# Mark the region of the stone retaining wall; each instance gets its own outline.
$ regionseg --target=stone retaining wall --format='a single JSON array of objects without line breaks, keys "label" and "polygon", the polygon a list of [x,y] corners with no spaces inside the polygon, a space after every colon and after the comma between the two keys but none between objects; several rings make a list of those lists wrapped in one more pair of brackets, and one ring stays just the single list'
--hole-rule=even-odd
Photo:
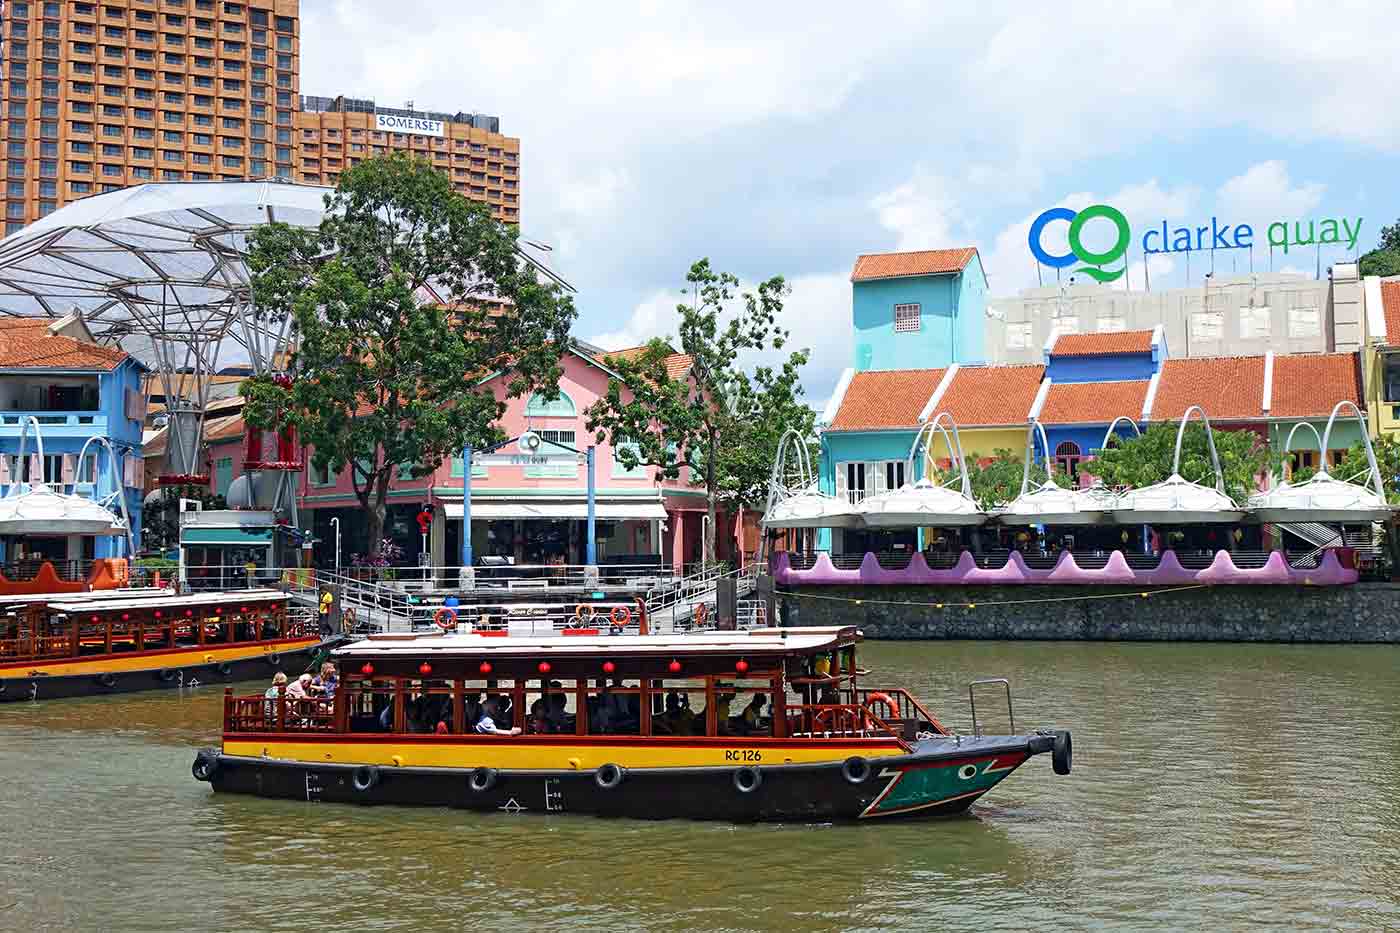
[{"label": "stone retaining wall", "polygon": [[[1017,586],[937,587],[861,587],[827,586],[785,587],[778,596],[785,625],[860,625],[867,638],[900,640],[931,639],[1084,640],[1363,643],[1400,643],[1400,584],[1364,583],[1348,586],[1230,586],[1171,591],[1149,591],[1146,599],[1136,590],[1120,587]],[[1027,600],[1060,600],[1076,596],[1100,596],[1111,593],[1127,594],[1122,597],[1033,602]]]}]

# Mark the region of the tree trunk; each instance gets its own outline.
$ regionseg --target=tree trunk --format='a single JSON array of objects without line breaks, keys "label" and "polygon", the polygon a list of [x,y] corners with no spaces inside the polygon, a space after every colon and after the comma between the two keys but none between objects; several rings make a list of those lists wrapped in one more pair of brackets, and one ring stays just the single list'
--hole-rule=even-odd
[{"label": "tree trunk", "polygon": [[365,498],[362,503],[366,511],[368,541],[366,547],[366,553],[370,558],[379,557],[386,515],[387,481],[387,474],[373,477],[368,483]]},{"label": "tree trunk", "polygon": [[716,518],[715,473],[715,455],[717,440],[715,433],[711,431],[709,441],[709,448],[706,460],[706,492],[708,521],[703,538],[703,561],[706,566],[716,563]]}]

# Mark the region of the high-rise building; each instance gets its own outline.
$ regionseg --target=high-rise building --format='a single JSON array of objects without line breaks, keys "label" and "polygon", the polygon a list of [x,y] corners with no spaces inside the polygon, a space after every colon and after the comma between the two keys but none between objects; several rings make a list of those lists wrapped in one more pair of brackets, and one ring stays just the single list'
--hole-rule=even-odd
[{"label": "high-rise building", "polygon": [[489,204],[496,218],[507,223],[519,223],[519,139],[500,134],[500,118],[467,112],[447,113],[415,109],[411,103],[405,108],[380,107],[372,100],[303,96],[296,118],[298,156],[296,179],[307,183],[335,185],[342,171],[365,158],[394,151],[408,152],[428,160],[451,178],[454,189],[469,198]]},{"label": "high-rise building", "polygon": [[1,116],[6,150],[4,205],[7,234],[85,195],[149,181],[221,180],[271,176],[295,178],[300,53],[298,0],[46,0],[10,0],[0,11]]}]

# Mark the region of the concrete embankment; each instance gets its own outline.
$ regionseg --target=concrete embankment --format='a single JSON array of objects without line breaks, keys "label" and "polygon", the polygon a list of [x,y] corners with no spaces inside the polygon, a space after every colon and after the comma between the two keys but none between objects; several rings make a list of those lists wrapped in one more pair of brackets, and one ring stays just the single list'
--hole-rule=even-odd
[{"label": "concrete embankment", "polygon": [[1400,643],[1400,583],[1362,583],[1348,586],[1225,586],[1142,590],[1120,587],[1025,586],[1005,587],[860,587],[826,586],[786,587],[778,595],[785,625],[859,625],[867,638],[896,640],[939,639],[1187,641],[1338,643]]}]

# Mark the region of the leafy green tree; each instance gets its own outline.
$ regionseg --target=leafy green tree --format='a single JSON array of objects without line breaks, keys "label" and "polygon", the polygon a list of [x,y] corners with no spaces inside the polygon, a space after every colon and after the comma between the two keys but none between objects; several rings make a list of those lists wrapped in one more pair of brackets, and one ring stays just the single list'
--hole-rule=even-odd
[{"label": "leafy green tree", "polygon": [[[1164,480],[1170,476],[1178,425],[1170,422],[1150,426],[1140,437],[1127,439],[1102,451],[1095,459],[1082,463],[1080,468],[1110,486],[1144,487]],[[1214,432],[1215,444],[1221,465],[1226,493],[1238,502],[1243,502],[1258,488],[1257,476],[1276,465],[1276,459],[1269,448],[1256,433],[1245,430]],[[1213,486],[1215,481],[1204,426],[1193,422],[1187,428],[1183,442],[1180,472],[1186,480]]]},{"label": "leafy green tree", "polygon": [[[1371,440],[1388,501],[1393,504],[1400,504],[1400,441],[1388,433]],[[1364,445],[1358,442],[1346,451],[1337,465],[1328,470],[1334,478],[1369,486],[1369,464]],[[1318,472],[1314,467],[1297,467],[1291,471],[1291,482],[1297,484],[1312,478]]]},{"label": "leafy green tree", "polygon": [[[587,410],[587,430],[595,432],[599,443],[609,439],[624,466],[653,465],[668,479],[687,473],[690,482],[705,489],[709,519],[703,554],[707,563],[715,562],[716,514],[718,502],[761,501],[782,432],[789,427],[811,434],[815,414],[803,403],[799,369],[808,360],[806,351],[793,352],[778,366],[757,366],[751,374],[743,368],[743,358],[784,347],[789,333],[777,323],[789,288],[779,275],[739,295],[739,281],[734,275],[713,271],[707,258],[694,263],[687,276],[692,300],[677,306],[680,319],[676,341],[652,340],[641,354],[624,359],[610,356],[609,365],[616,373],[605,394]],[[667,360],[676,350],[692,358],[683,374],[668,373]]]},{"label": "leafy green tree", "polygon": [[560,354],[575,314],[572,302],[557,286],[543,283],[517,250],[517,230],[494,221],[488,208],[454,193],[449,178],[424,161],[400,154],[365,161],[343,173],[318,230],[273,223],[258,228],[250,238],[254,297],[259,315],[293,318],[293,381],[258,376],[243,385],[248,423],[264,428],[293,425],[314,449],[313,462],[337,472],[350,463],[354,493],[367,514],[367,552],[378,553],[390,480],[403,467],[420,478],[468,445],[479,447],[501,438],[495,423],[505,409],[486,377],[501,377],[510,398],[538,389],[557,392]]},{"label": "leafy green tree", "polygon": [[179,520],[179,502],[181,498],[199,501],[203,509],[223,509],[227,507],[223,496],[216,495],[204,486],[166,486],[151,505],[143,509],[141,524],[143,550],[161,552],[178,546],[180,533]]},{"label": "leafy green tree", "polygon": [[[982,509],[986,510],[1008,503],[1020,495],[1024,469],[1024,457],[1008,449],[997,448],[991,461],[978,463],[978,459],[970,456],[965,459],[974,498]],[[1043,462],[1032,462],[1030,472],[1031,489],[1046,482],[1047,474]],[[1065,485],[1061,477],[1055,476],[1058,485]]]},{"label": "leafy green tree", "polygon": [[1363,255],[1359,261],[1359,271],[1362,276],[1372,275],[1383,276],[1400,275],[1400,220],[1394,224],[1381,227],[1380,239],[1377,248]]}]

